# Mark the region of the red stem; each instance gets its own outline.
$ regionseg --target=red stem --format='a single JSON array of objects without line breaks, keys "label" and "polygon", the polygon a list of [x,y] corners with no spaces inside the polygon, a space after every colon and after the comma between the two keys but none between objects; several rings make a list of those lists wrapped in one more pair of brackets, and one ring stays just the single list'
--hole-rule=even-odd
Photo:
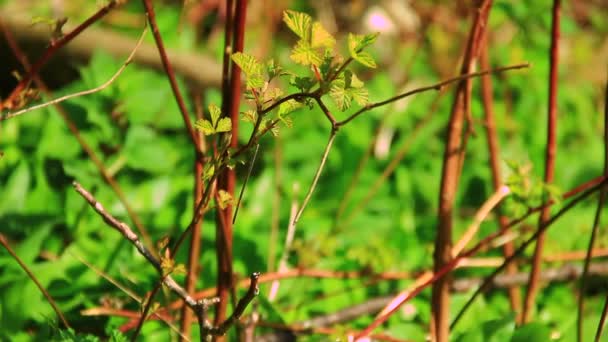
[{"label": "red stem", "polygon": [[151,0],[142,0],[144,5],[150,26],[151,26],[156,45],[158,49],[165,72],[169,80],[171,88],[183,118],[186,130],[191,139],[194,146],[198,148],[198,138],[192,125],[188,111],[180,90],[178,86],[172,66],[168,58],[161,35],[156,22],[154,8]]},{"label": "red stem", "polygon": [[[485,123],[491,171],[494,189],[497,190],[502,186],[502,180],[500,170],[500,151],[494,118],[492,79],[491,75],[485,75],[481,77],[481,94],[485,116]],[[509,297],[512,310],[519,315],[521,312],[521,295],[518,287],[514,286],[509,286],[508,291]],[[480,65],[483,70],[490,68],[488,52],[489,46],[487,32],[480,52]],[[503,255],[506,257],[512,256],[514,250],[514,246],[512,240],[503,246]],[[498,221],[500,229],[504,229],[508,224],[508,218],[502,214],[498,214]],[[513,274],[517,273],[517,265],[511,262],[506,269],[507,274]]]},{"label": "red stem", "polygon": [[[550,54],[549,97],[548,103],[547,142],[545,161],[545,169],[544,182],[548,184],[552,183],[554,178],[554,174],[556,147],[557,107],[558,63],[560,28],[560,22],[561,0],[554,0],[552,14],[552,30]],[[537,240],[534,253],[528,288],[526,295],[522,316],[522,322],[526,323],[531,319],[532,311],[535,301],[535,297],[538,290],[545,234],[542,232]],[[541,213],[538,226],[540,229],[550,216],[550,212],[549,208],[544,208]]]},{"label": "red stem", "polygon": [[[464,142],[462,138],[465,118],[465,110],[469,107],[466,103],[469,96],[471,80],[467,79],[459,84],[455,95],[449,123],[443,162],[441,184],[439,196],[438,223],[434,251],[434,270],[436,274],[449,271],[446,266],[452,264],[452,220],[453,206],[457,191],[460,172],[464,159]],[[435,277],[433,284],[432,299],[432,310],[431,331],[432,339],[439,342],[447,342],[449,338],[449,302],[450,296],[449,289],[450,275]],[[486,24],[490,8],[492,4],[492,0],[485,0],[478,7],[470,32],[460,73],[464,75],[470,73],[473,62],[476,57],[478,49]]]}]

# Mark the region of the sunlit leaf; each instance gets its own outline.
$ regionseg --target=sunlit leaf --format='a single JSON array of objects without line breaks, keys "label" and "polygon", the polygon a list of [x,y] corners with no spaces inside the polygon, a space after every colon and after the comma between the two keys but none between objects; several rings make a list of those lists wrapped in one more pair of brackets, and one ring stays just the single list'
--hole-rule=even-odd
[{"label": "sunlit leaf", "polygon": [[219,107],[218,106],[214,104],[210,104],[208,107],[210,114],[212,126],[215,127],[219,118],[221,115],[221,111]]},{"label": "sunlit leaf", "polygon": [[215,132],[227,132],[231,131],[232,127],[232,123],[230,118],[226,117],[224,117],[219,120],[215,129]]},{"label": "sunlit leaf", "polygon": [[303,40],[308,41],[310,40],[312,18],[307,14],[290,10],[283,11],[283,20],[290,29]]},{"label": "sunlit leaf", "polygon": [[195,128],[201,131],[206,135],[210,135],[215,133],[215,131],[211,122],[207,120],[203,119],[198,119],[195,124]]},{"label": "sunlit leaf", "polygon": [[256,58],[248,54],[240,52],[237,52],[232,55],[233,60],[241,69],[246,76],[247,88],[260,88],[264,86],[266,82],[263,75],[263,66],[258,62]]},{"label": "sunlit leaf", "polygon": [[278,114],[279,117],[282,117],[287,114],[299,108],[303,107],[303,104],[293,99],[281,103],[279,107]]},{"label": "sunlit leaf", "polygon": [[316,65],[320,65],[322,62],[322,58],[319,52],[311,46],[311,44],[304,40],[300,40],[292,50],[290,57],[293,61],[299,64],[305,65],[309,65],[311,64]]},{"label": "sunlit leaf", "polygon": [[257,114],[255,110],[250,109],[240,113],[243,115],[243,120],[248,122],[255,123],[257,119]]},{"label": "sunlit leaf", "polygon": [[231,194],[224,190],[219,190],[218,193],[219,200],[218,205],[221,209],[226,209],[228,205],[232,205],[233,203],[233,198]]},{"label": "sunlit leaf", "polygon": [[365,47],[373,43],[376,39],[378,35],[377,33],[375,34],[359,35],[350,33],[348,37],[348,47],[350,56],[355,60],[364,65],[371,68],[375,68],[376,64],[372,56],[368,53],[362,51]]},{"label": "sunlit leaf", "polygon": [[335,44],[335,38],[318,22],[314,22],[312,26],[312,33],[311,44],[313,48],[321,47],[332,48]]}]

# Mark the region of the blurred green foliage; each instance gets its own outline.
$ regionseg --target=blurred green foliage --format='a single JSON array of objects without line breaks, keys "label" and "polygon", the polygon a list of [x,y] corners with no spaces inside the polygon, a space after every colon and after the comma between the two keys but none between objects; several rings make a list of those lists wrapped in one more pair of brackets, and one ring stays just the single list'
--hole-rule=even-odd
[{"label": "blurred green foliage", "polygon": [[[54,329],[54,312],[32,282],[6,252],[0,252],[0,340],[22,341],[54,338],[59,341],[96,341],[95,335],[115,341],[125,340],[115,329],[127,321],[121,317],[82,316],[80,311],[108,304],[138,312],[141,306],[80,261],[80,257],[141,296],[153,287],[159,276],[136,250],[97,216],[69,185],[73,179],[89,188],[110,213],[130,224],[126,211],[54,109],[50,107],[0,124],[0,232],[8,237],[16,252],[49,291],[78,333]],[[432,268],[432,252],[445,129],[451,103],[450,92],[443,94],[426,93],[368,112],[341,129],[312,200],[299,225],[288,263],[293,267],[350,271],[418,271]],[[130,65],[113,84],[101,92],[68,101],[64,105],[83,137],[115,177],[155,242],[166,236],[176,237],[192,219],[193,153],[165,75],[138,65]],[[491,64],[497,66],[529,61],[531,69],[494,76],[494,103],[502,153],[504,178],[519,182],[542,179],[545,144],[550,7],[549,2],[496,0],[490,19]],[[278,267],[268,264],[270,245],[278,245],[272,260],[279,258],[289,218],[289,201],[302,198],[314,175],[330,131],[322,112],[316,108],[292,113],[293,128],[282,128],[278,137],[261,139],[260,153],[242,203],[234,233],[234,271],[241,276]],[[602,174],[602,76],[593,51],[606,44],[608,24],[593,10],[581,19],[573,4],[565,5],[563,19],[563,56],[560,67],[558,141],[555,194]],[[440,20],[431,23],[418,40],[404,40],[388,35],[371,53],[379,64],[371,72],[360,66],[353,66],[368,90],[369,102],[381,101],[415,86],[430,84],[454,74],[469,25],[464,16],[454,26]],[[453,333],[456,341],[543,341],[556,332],[563,342],[574,340],[576,285],[552,284],[540,294],[536,322],[517,328],[504,293],[497,291],[478,300]],[[270,285],[264,284],[257,304],[263,319],[274,322],[300,321],[403,289],[410,281],[381,281],[300,278],[283,280],[275,300],[268,300]],[[465,229],[476,209],[493,193],[484,128],[480,123],[470,140],[457,199],[455,237]],[[586,249],[596,203],[592,201],[580,204],[548,231],[546,254]],[[156,11],[166,45],[179,49],[210,52],[221,58],[222,34],[213,33],[202,43],[196,43],[195,29],[182,23],[182,8],[168,1]],[[389,334],[421,341],[425,336],[429,320],[429,290],[413,299],[414,314],[397,313],[383,329]],[[58,96],[94,87],[106,81],[123,63],[99,50],[86,65],[79,65],[80,79],[55,92]],[[214,287],[216,278],[213,211],[204,217],[199,288]],[[264,53],[292,72],[308,71],[287,61],[293,40],[279,29]],[[600,295],[589,293],[586,313],[586,337],[592,337],[601,307]],[[407,152],[394,172],[368,197],[378,178],[403,145]],[[171,332],[164,324],[149,322],[141,333],[145,340],[166,339]],[[507,211],[516,216],[531,197],[538,204],[539,197],[520,188],[523,199]],[[205,104],[222,103],[218,89],[198,90]],[[339,103],[330,107],[341,120],[359,108],[355,102],[350,108]],[[483,108],[475,88],[472,107],[475,122],[483,121]],[[360,330],[373,320],[363,316],[344,327]],[[144,12],[138,2],[132,1],[121,10],[131,15]],[[463,269],[455,274],[459,277],[488,274],[489,270]],[[455,294],[452,304],[455,313],[470,294]],[[259,41],[247,38],[245,50],[260,54]],[[490,220],[482,225],[481,235],[497,230],[496,222]],[[312,10],[307,1],[292,1],[291,8]],[[32,7],[31,15],[48,15],[48,6]],[[456,5],[428,4],[450,14]],[[270,241],[272,224],[279,226],[279,239]],[[359,172],[359,162],[371,149],[375,151]],[[187,251],[184,247],[175,259],[185,263]],[[249,133],[245,127],[239,134],[244,144]],[[175,298],[167,294],[157,299],[164,303]],[[245,167],[237,169],[240,182],[244,179]],[[602,232],[599,245],[606,247],[606,234]],[[371,55],[359,56],[368,67]],[[133,29],[118,28],[126,34],[136,34]],[[82,4],[90,14],[95,6]],[[69,14],[84,20],[83,12]],[[259,33],[265,28],[255,27],[247,28]],[[337,35],[340,43],[350,38]],[[345,209],[339,218],[337,212],[342,205]],[[274,213],[279,222],[270,221]]]}]

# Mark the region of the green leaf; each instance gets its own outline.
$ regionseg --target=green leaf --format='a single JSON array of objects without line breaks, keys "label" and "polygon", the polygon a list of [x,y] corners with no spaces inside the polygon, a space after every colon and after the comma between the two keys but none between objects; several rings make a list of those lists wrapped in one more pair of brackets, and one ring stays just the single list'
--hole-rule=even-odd
[{"label": "green leaf", "polygon": [[293,61],[299,64],[305,65],[309,65],[311,64],[316,65],[320,65],[323,61],[322,57],[310,43],[304,40],[300,40],[292,50],[290,57]]},{"label": "green leaf", "polygon": [[215,133],[212,123],[207,120],[203,119],[199,119],[195,124],[195,128],[196,128],[201,131],[206,135],[211,135]]},{"label": "green leaf", "polygon": [[243,120],[248,122],[255,123],[257,118],[257,112],[254,110],[251,109],[241,113],[243,117]]},{"label": "green leaf", "polygon": [[353,57],[363,50],[367,46],[374,43],[379,33],[375,33],[371,34],[361,35],[349,33],[348,40],[349,53],[351,54],[351,57]]},{"label": "green leaf", "polygon": [[287,101],[282,103],[279,106],[278,114],[279,118],[281,118],[297,109],[303,107],[303,104],[293,99]]},{"label": "green leaf", "polygon": [[208,107],[210,114],[211,122],[214,128],[215,127],[216,127],[218,119],[219,119],[221,115],[221,111],[219,107],[218,106],[214,104],[210,104]]},{"label": "green leaf", "polygon": [[368,90],[365,88],[350,88],[346,91],[351,95],[352,98],[358,105],[363,106],[367,105],[369,101],[368,96]]},{"label": "green leaf", "polygon": [[267,76],[269,81],[278,76],[281,76],[289,74],[283,70],[274,60],[275,59],[270,59],[266,64],[266,68]]},{"label": "green leaf", "polygon": [[219,190],[218,192],[219,200],[218,205],[221,209],[225,209],[228,205],[232,205],[233,203],[233,198],[231,194],[224,190]]},{"label": "green leaf", "polygon": [[224,117],[219,120],[215,129],[215,132],[227,132],[231,131],[232,127],[232,123],[230,118],[226,117]]},{"label": "green leaf", "polygon": [[312,18],[307,14],[290,10],[283,11],[283,20],[288,27],[297,35],[302,39],[309,42],[311,32]]},{"label": "green leaf", "polygon": [[359,35],[350,33],[348,37],[348,43],[349,53],[352,58],[362,64],[368,67],[372,68],[376,68],[376,64],[372,56],[369,53],[361,51],[366,47],[371,44],[375,41],[378,35],[377,33],[375,34]]},{"label": "green leaf", "polygon": [[207,181],[212,178],[215,173],[215,168],[214,164],[210,163],[206,163],[204,167],[203,173],[202,177],[203,181]]},{"label": "green leaf", "polygon": [[310,77],[303,77],[295,76],[290,80],[290,84],[294,86],[303,92],[307,92],[316,84],[316,80]]},{"label": "green leaf", "polygon": [[226,117],[220,119],[221,111],[219,107],[213,104],[209,104],[209,109],[211,121],[200,119],[195,123],[195,127],[201,131],[206,135],[210,135],[221,132],[227,132],[231,131],[232,125],[230,118]]},{"label": "green leaf", "polygon": [[240,52],[236,52],[232,56],[233,61],[241,68],[241,70],[245,73],[247,81],[247,88],[260,88],[264,86],[266,82],[263,75],[263,69],[262,64],[259,63],[256,58],[248,54]]},{"label": "green leaf", "polygon": [[311,44],[313,48],[324,47],[328,48],[332,48],[335,44],[335,38],[318,22],[314,22],[312,26],[312,33]]},{"label": "green leaf", "polygon": [[331,83],[330,91],[329,94],[332,99],[340,110],[343,111],[350,108],[351,103],[352,99],[351,95],[346,91],[344,78],[338,78]]}]

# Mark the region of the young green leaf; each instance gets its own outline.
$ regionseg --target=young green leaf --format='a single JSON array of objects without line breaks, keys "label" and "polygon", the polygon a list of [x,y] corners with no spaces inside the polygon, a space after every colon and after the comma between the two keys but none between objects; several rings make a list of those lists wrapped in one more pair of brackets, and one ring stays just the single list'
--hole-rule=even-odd
[{"label": "young green leaf", "polygon": [[320,54],[309,42],[304,40],[300,40],[292,50],[290,57],[294,62],[304,65],[309,65],[311,64],[316,65],[320,65],[322,62],[322,58]]},{"label": "young green leaf", "polygon": [[290,81],[290,84],[298,89],[303,92],[307,92],[317,83],[315,79],[310,77],[305,77],[293,76]]},{"label": "young green leaf", "polygon": [[313,48],[324,47],[329,48],[333,48],[336,42],[334,37],[318,22],[314,22],[312,26],[312,31],[311,44]]},{"label": "young green leaf", "polygon": [[344,78],[338,78],[331,83],[330,91],[329,94],[332,99],[341,111],[343,111],[349,108],[351,104],[352,98],[350,94],[346,91]]},{"label": "young green leaf", "polygon": [[359,35],[350,33],[348,37],[348,47],[350,56],[355,60],[364,65],[371,68],[376,68],[376,64],[372,56],[368,53],[363,51],[364,48],[373,43],[376,39],[378,35],[376,32],[375,34]]},{"label": "young green leaf", "polygon": [[203,119],[200,119],[195,122],[195,128],[201,131],[206,135],[211,135],[215,133],[212,123],[207,120]]},{"label": "young green leaf", "polygon": [[293,99],[287,101],[282,103],[279,107],[278,114],[279,118],[283,117],[288,114],[299,108],[303,107],[303,104]]},{"label": "young green leaf", "polygon": [[248,54],[240,52],[232,54],[232,59],[241,69],[246,76],[246,82],[248,88],[260,88],[264,86],[266,81],[263,75],[263,66],[258,62],[256,58]]},{"label": "young green leaf", "polygon": [[232,205],[234,201],[233,202],[233,198],[231,194],[224,190],[219,190],[218,192],[219,202],[218,200],[218,205],[221,209],[225,209],[228,205]]},{"label": "young green leaf", "polygon": [[241,112],[244,121],[248,122],[255,123],[257,118],[257,114],[255,110],[254,110],[251,109],[244,112]]},{"label": "young green leaf", "polygon": [[288,27],[297,35],[303,40],[310,41],[312,18],[307,14],[290,10],[288,10],[283,12],[283,20]]},{"label": "young green leaf", "polygon": [[216,133],[223,132],[227,132],[231,131],[232,127],[232,123],[230,118],[226,117],[222,118],[217,122],[217,124],[215,131]]},{"label": "young green leaf", "polygon": [[214,104],[210,104],[208,108],[209,109],[211,121],[204,119],[199,119],[195,124],[195,128],[200,130],[206,135],[210,135],[221,132],[227,132],[231,131],[232,125],[231,119],[227,117],[220,118],[221,114],[220,108]]},{"label": "young green leaf", "polygon": [[205,163],[202,178],[203,181],[207,181],[211,179],[215,173],[215,167],[213,163]]},{"label": "young green leaf", "polygon": [[221,110],[218,106],[214,104],[210,104],[208,107],[210,114],[211,122],[214,128],[215,127],[219,118],[221,115]]}]

